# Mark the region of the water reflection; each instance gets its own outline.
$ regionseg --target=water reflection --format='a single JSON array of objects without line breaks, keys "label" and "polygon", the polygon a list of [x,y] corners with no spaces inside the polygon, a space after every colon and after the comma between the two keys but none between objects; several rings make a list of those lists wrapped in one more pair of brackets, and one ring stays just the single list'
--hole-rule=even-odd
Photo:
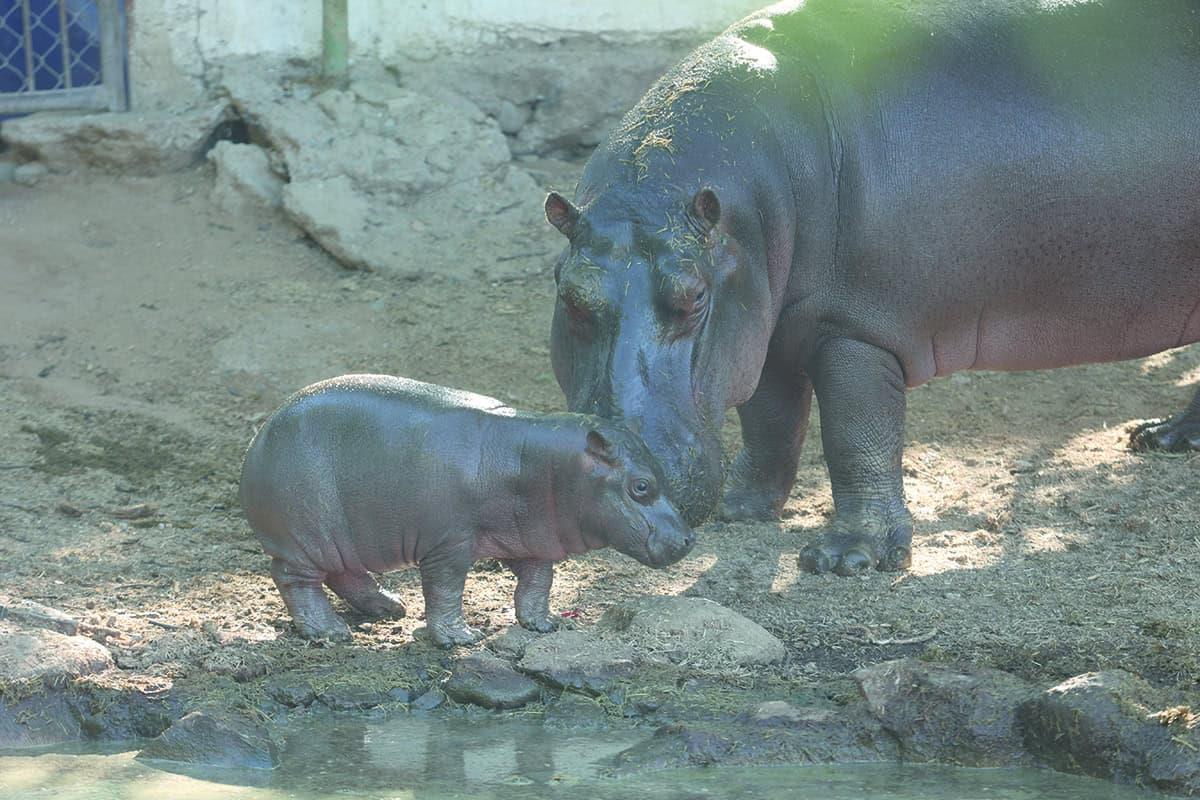
[{"label": "water reflection", "polygon": [[691,800],[717,797],[732,800],[803,796],[835,800],[869,797],[881,800],[1021,800],[1051,797],[1068,800],[1146,800],[1159,794],[1046,772],[1027,770],[972,770],[912,765],[863,765],[830,767],[721,768],[663,772],[617,780],[602,777],[603,761],[647,735],[639,732],[596,733],[548,728],[533,720],[445,720],[401,716],[388,720],[366,722],[348,719],[312,720],[297,724],[285,744],[282,767],[272,773],[247,774],[218,770],[171,773],[135,761],[131,753],[112,755],[48,755],[0,757],[0,796],[7,800],[159,800],[215,800],[220,797],[253,800],[317,800],[381,798],[408,800],[575,798],[586,794],[588,800]]}]

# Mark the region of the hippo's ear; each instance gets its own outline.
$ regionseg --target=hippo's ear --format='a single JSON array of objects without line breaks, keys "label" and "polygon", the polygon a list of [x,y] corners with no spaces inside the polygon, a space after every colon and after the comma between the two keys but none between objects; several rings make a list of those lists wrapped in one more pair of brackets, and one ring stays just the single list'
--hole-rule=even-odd
[{"label": "hippo's ear", "polygon": [[704,233],[710,232],[720,222],[721,210],[720,203],[715,192],[706,187],[699,190],[692,199],[691,210],[692,215]]},{"label": "hippo's ear", "polygon": [[569,238],[573,237],[579,216],[579,211],[571,202],[557,192],[550,192],[545,201],[545,213],[548,221],[565,236]]},{"label": "hippo's ear", "polygon": [[586,439],[587,443],[587,453],[599,461],[610,467],[617,467],[618,460],[609,441],[598,431],[592,430],[588,432]]}]

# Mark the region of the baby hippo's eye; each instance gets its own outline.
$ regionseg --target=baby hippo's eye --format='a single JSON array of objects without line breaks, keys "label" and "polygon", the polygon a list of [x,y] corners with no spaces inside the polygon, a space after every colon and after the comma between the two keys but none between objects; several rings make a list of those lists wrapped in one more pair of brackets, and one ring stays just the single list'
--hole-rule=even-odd
[{"label": "baby hippo's eye", "polygon": [[629,484],[629,494],[635,500],[641,503],[646,503],[650,501],[653,491],[653,484],[645,478],[636,478]]}]

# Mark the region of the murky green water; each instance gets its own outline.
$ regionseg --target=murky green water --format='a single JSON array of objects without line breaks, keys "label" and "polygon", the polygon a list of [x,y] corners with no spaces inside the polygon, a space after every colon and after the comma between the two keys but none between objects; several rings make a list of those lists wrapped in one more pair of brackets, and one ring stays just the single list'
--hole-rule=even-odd
[{"label": "murky green water", "polygon": [[383,721],[334,720],[295,728],[287,740],[281,768],[268,773],[196,770],[180,775],[135,761],[134,754],[52,754],[0,756],[0,798],[7,800],[213,800],[307,800],[495,798],[499,800],[538,798],[585,798],[589,800],[669,800],[809,797],[830,800],[869,798],[873,800],[1025,800],[1146,800],[1158,794],[1048,772],[1024,770],[971,770],[935,767],[880,765],[828,767],[780,767],[673,770],[620,779],[601,777],[605,759],[641,740],[646,733],[594,733],[546,728],[537,722],[441,720],[401,717]]}]

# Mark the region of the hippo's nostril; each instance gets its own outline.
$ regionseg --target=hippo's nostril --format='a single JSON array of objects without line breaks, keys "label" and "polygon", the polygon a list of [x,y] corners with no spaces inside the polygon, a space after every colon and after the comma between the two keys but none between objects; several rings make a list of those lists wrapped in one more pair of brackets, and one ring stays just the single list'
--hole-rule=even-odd
[{"label": "hippo's nostril", "polygon": [[686,547],[690,547],[694,544],[696,537],[694,532],[690,532],[685,535],[683,540]]}]

